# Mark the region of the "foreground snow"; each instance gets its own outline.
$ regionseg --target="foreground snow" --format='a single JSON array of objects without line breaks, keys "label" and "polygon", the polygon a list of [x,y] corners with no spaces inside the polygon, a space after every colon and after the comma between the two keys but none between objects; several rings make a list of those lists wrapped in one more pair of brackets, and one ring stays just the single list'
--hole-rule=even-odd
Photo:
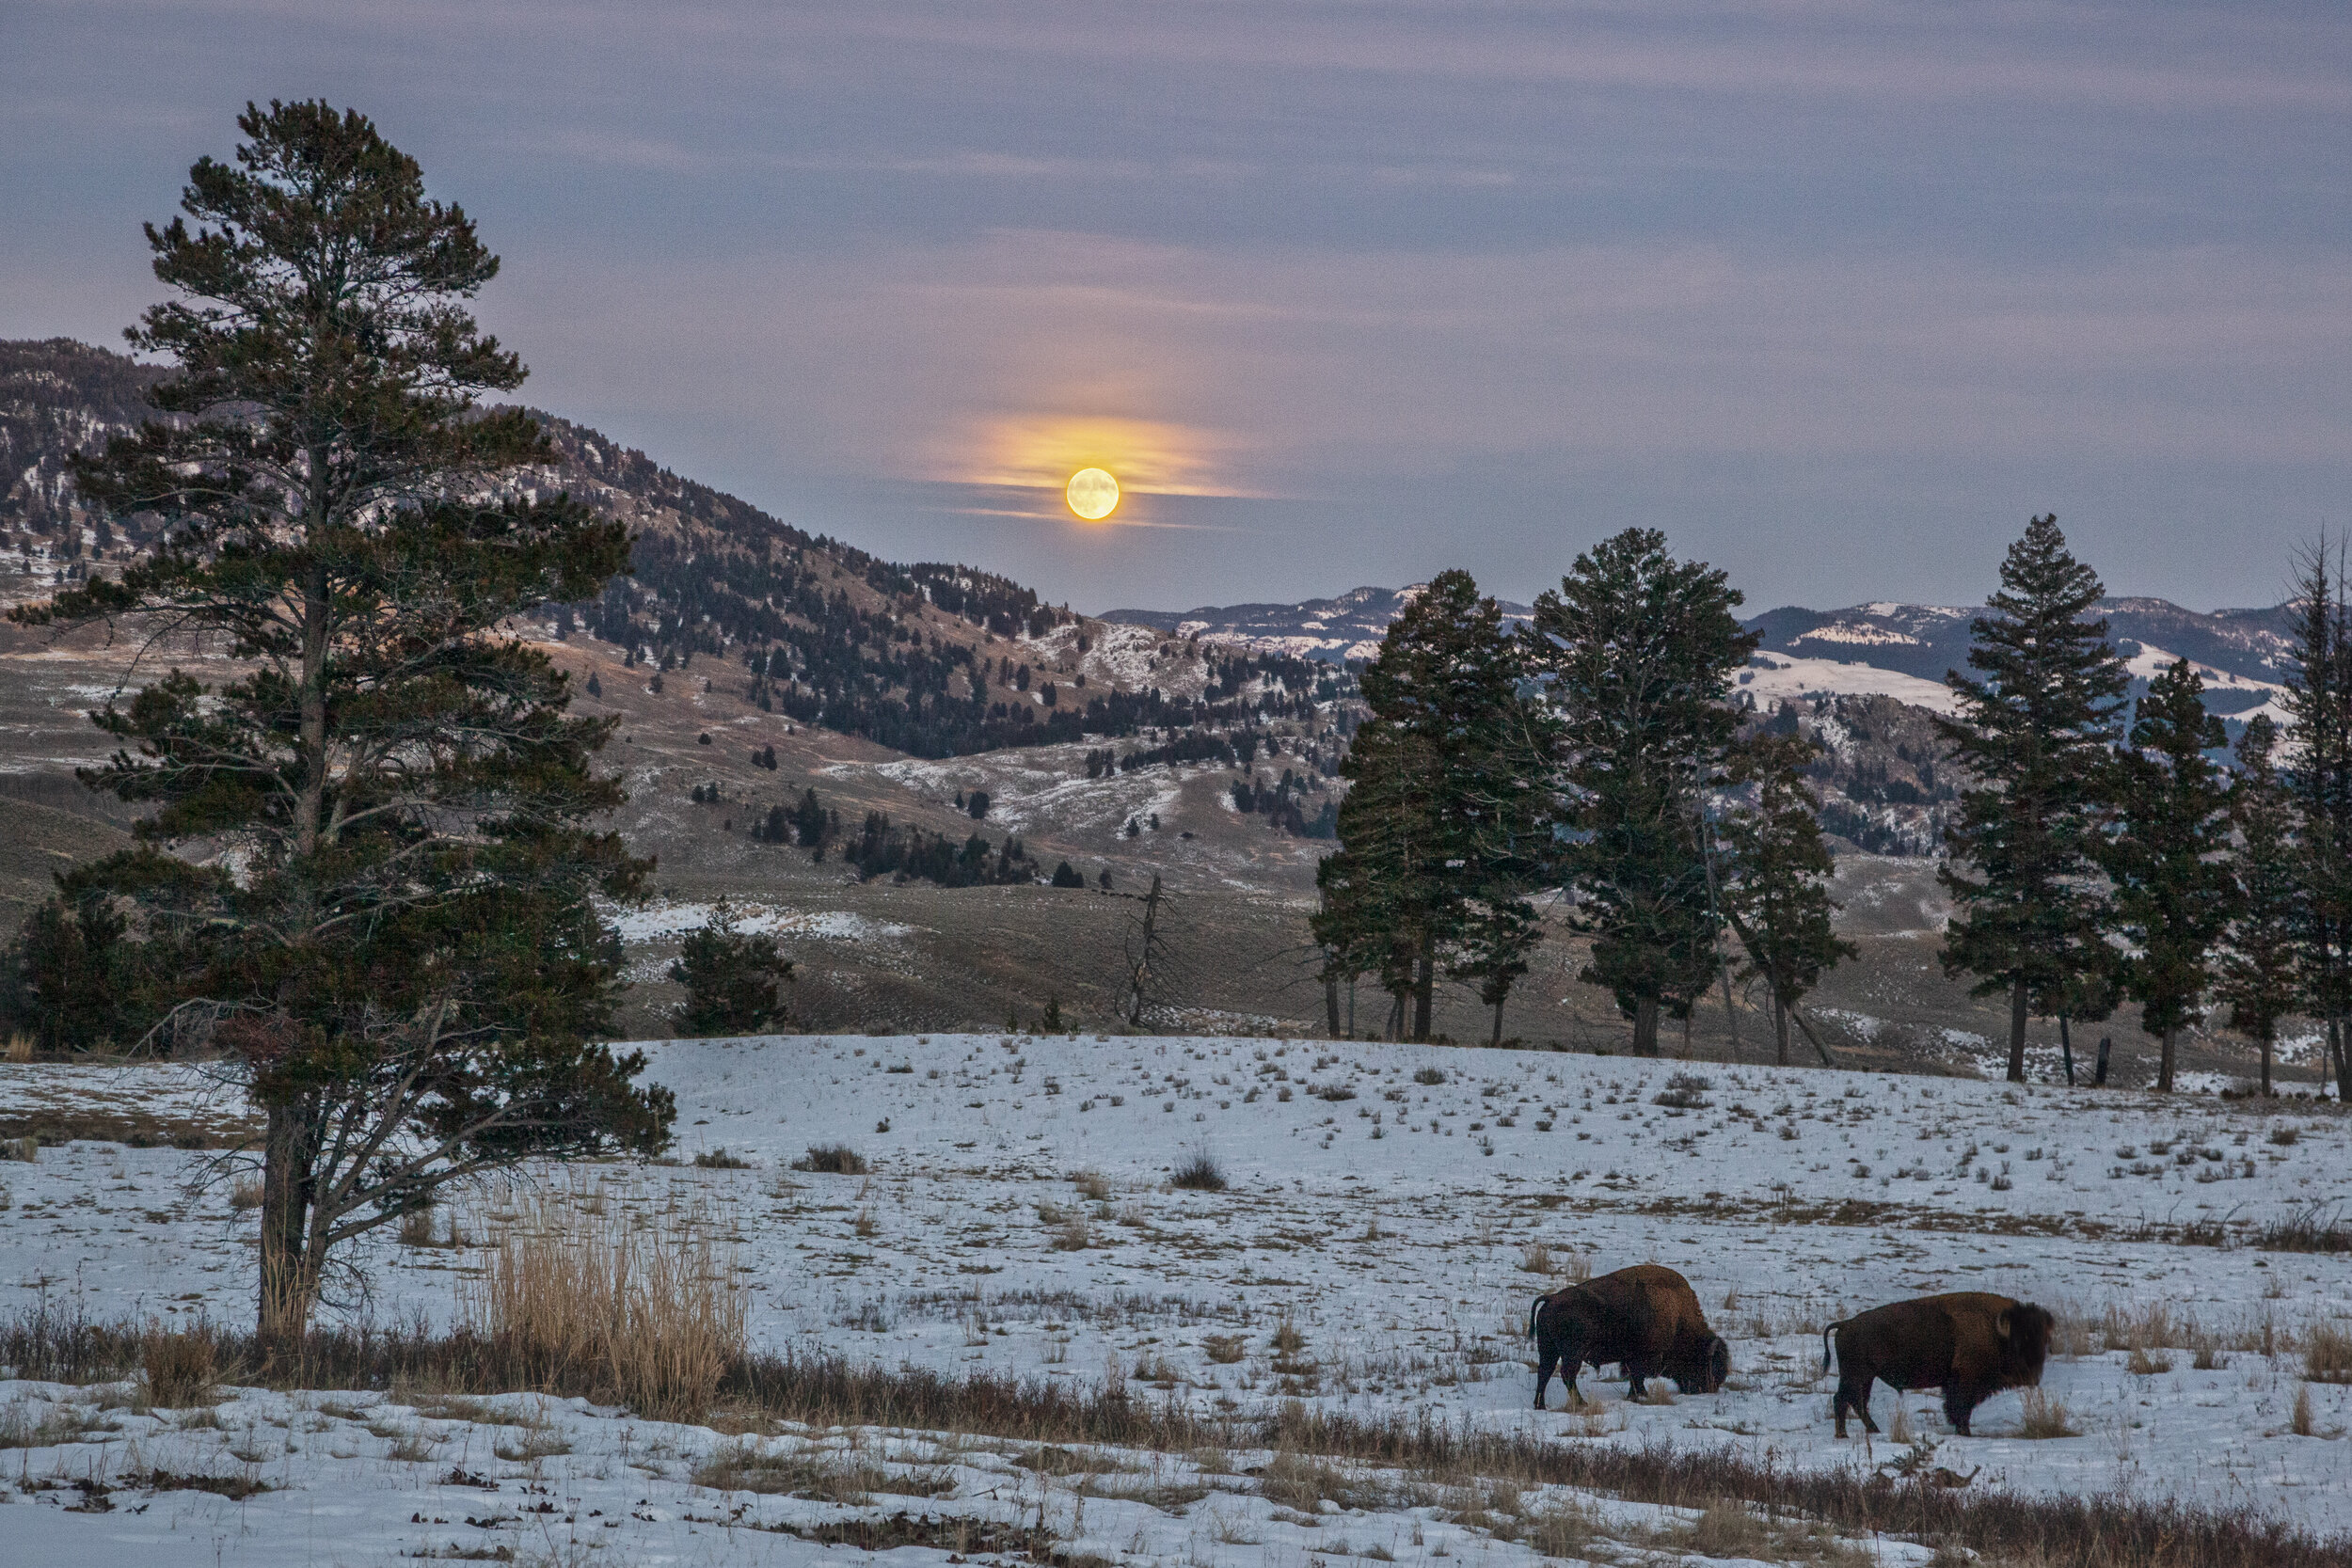
[{"label": "foreground snow", "polygon": [[[1920,1458],[1896,1442],[1833,1439],[1819,1328],[1866,1305],[1936,1290],[1994,1289],[2057,1307],[2071,1326],[2043,1383],[2079,1435],[2027,1440],[2014,1394],[1979,1411],[1974,1440],[1950,1434],[1933,1395],[1908,1395],[1906,1420],[1937,1465],[2016,1491],[2133,1493],[2283,1516],[2326,1534],[2352,1530],[2352,1388],[2304,1379],[2303,1345],[2316,1326],[2352,1327],[2352,1258],[2182,1243],[2335,1212],[2352,1139],[2331,1110],[1795,1069],[1699,1068],[1709,1084],[1671,1085],[1677,1064],[1474,1050],[1214,1038],[937,1037],[660,1043],[651,1074],[678,1093],[682,1151],[750,1160],[748,1168],[601,1168],[612,1202],[713,1204],[752,1296],[755,1342],[955,1370],[984,1367],[1093,1385],[1115,1375],[1206,1410],[1262,1415],[1288,1397],[1368,1418],[1425,1413],[1575,1441],[1722,1445],[1785,1463],[1875,1467]],[[251,1224],[230,1213],[224,1184],[191,1196],[182,1185],[216,1156],[82,1142],[0,1171],[15,1201],[0,1217],[0,1310],[60,1299],[96,1315],[246,1317]],[[237,1518],[262,1543],[335,1542],[338,1561],[429,1544],[409,1515],[481,1518],[491,1498],[433,1479],[475,1465],[500,1433],[445,1419],[458,1447],[399,1462],[367,1423],[411,1419],[389,1409],[340,1417],[258,1393],[223,1409],[230,1427],[268,1426],[274,1491],[241,1502],[167,1493],[137,1519],[184,1518],[180,1546]],[[1580,1259],[1597,1272],[1651,1259],[1686,1273],[1732,1348],[1736,1377],[1723,1393],[1632,1406],[1620,1380],[1583,1376],[1591,1411],[1530,1410],[1526,1307]],[[755,1561],[819,1546],[710,1523],[735,1505],[685,1479],[717,1437],[554,1403],[546,1414],[571,1450],[536,1461],[547,1495],[522,1492],[528,1462],[510,1465],[503,1511],[549,1503],[576,1525],[594,1507],[607,1561]],[[1089,1497],[1082,1534],[1120,1560],[1295,1561],[1339,1538],[1395,1551],[1418,1523],[1393,1502],[1344,1529],[1288,1536],[1240,1481],[1134,1523]],[[485,1190],[458,1215],[462,1245],[404,1249],[387,1237],[361,1254],[377,1316],[448,1318],[481,1242],[516,1214],[514,1194]],[[129,1419],[102,1444],[27,1450],[26,1475],[190,1468],[234,1440],[210,1431],[150,1433]],[[38,1095],[202,1102],[201,1086],[156,1069],[0,1069],[0,1113]],[[934,1499],[881,1498],[920,1515],[1006,1491],[1001,1454]],[[790,1171],[809,1145],[842,1142],[872,1164],[864,1177]],[[1171,1191],[1171,1169],[1203,1152],[1224,1167],[1228,1192]],[[130,1522],[117,1513],[45,1523],[78,1541],[114,1535]],[[1165,1455],[1124,1458],[1189,1487],[1224,1485]],[[65,1391],[0,1383],[0,1406]],[[2316,1436],[2291,1431],[2301,1392]],[[1891,1429],[1896,1402],[1881,1388],[1873,1409]]]}]

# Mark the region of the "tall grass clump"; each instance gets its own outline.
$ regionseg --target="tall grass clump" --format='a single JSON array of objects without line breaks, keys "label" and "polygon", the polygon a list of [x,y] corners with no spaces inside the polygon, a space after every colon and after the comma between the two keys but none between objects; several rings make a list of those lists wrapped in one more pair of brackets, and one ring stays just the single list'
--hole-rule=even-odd
[{"label": "tall grass clump", "polygon": [[152,1320],[138,1347],[139,1364],[149,1403],[163,1409],[187,1409],[212,1402],[219,1378],[220,1363],[217,1337],[208,1324],[202,1323],[187,1330],[169,1330]]},{"label": "tall grass clump", "polygon": [[652,1419],[698,1420],[714,1403],[721,1379],[746,1353],[747,1303],[731,1272],[732,1258],[716,1243],[714,1219],[707,1208],[670,1203],[635,1209],[606,1195],[565,1192],[532,1198],[489,1254],[483,1274],[459,1285],[459,1309],[467,1327],[493,1347],[513,1386],[555,1391],[590,1387]]},{"label": "tall grass clump", "polygon": [[822,1174],[862,1175],[867,1173],[868,1165],[864,1157],[846,1144],[812,1145],[804,1155],[792,1161],[791,1168],[796,1171]]}]

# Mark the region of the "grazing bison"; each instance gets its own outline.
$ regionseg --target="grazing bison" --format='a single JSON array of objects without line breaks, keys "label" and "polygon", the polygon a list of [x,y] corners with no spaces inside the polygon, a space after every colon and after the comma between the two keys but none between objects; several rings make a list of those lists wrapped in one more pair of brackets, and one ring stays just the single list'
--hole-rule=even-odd
[{"label": "grazing bison", "polygon": [[1941,1387],[1947,1415],[1959,1435],[1968,1435],[1971,1412],[2001,1388],[2039,1386],[2054,1320],[2046,1309],[1990,1292],[1955,1292],[1886,1305],[1824,1327],[1823,1372],[1831,1370],[1830,1335],[1836,1333],[1836,1361],[1840,1373],[1834,1409],[1836,1437],[1846,1437],[1848,1411],[1859,1414],[1867,1433],[1880,1432],[1867,1408],[1874,1379],[1897,1390]]},{"label": "grazing bison", "polygon": [[1682,1275],[1658,1264],[1640,1264],[1535,1298],[1530,1316],[1529,1333],[1536,1341],[1540,1363],[1534,1406],[1542,1410],[1555,1364],[1559,1366],[1572,1401],[1582,1403],[1576,1383],[1581,1367],[1619,1363],[1628,1376],[1631,1398],[1643,1397],[1645,1378],[1663,1375],[1686,1392],[1713,1392],[1724,1384],[1730,1368],[1727,1343],[1708,1328],[1695,1294]]}]

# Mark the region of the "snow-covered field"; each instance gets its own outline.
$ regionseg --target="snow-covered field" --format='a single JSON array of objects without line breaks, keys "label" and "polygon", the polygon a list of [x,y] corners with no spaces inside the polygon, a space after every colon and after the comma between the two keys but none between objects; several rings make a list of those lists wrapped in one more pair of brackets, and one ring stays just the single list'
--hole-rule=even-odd
[{"label": "snow-covered field", "polygon": [[[1287,1398],[1370,1418],[1422,1413],[1574,1442],[1721,1446],[1786,1465],[1876,1467],[1921,1456],[1894,1438],[1895,1398],[1877,1391],[1878,1442],[1833,1438],[1819,1329],[1876,1302],[1954,1288],[2002,1291],[2058,1309],[2062,1334],[2043,1384],[2076,1435],[2026,1438],[2016,1394],[1996,1396],[1959,1439],[1927,1393],[1901,1400],[1917,1449],[1979,1487],[2162,1497],[2284,1517],[2325,1535],[2352,1531],[2352,1386],[2307,1376],[2312,1340],[2352,1331],[2352,1258],[2248,1245],[2263,1226],[2339,1217],[2352,1164],[2352,1125],[2332,1110],[1959,1081],[1459,1049],[1234,1038],[946,1037],[657,1043],[652,1074],[678,1093],[682,1155],[726,1150],[748,1168],[603,1167],[593,1176],[621,1203],[708,1202],[731,1236],[757,1344],[956,1371],[985,1368],[1096,1386],[1114,1376],[1211,1413],[1264,1414]],[[1115,1561],[1290,1565],[1336,1555],[1529,1557],[1401,1494],[1313,1525],[1264,1483],[1197,1456],[1104,1454],[1092,1490],[1019,1467],[1015,1446],[876,1433],[798,1433],[845,1464],[919,1473],[928,1498],[870,1492],[873,1508],[711,1490],[692,1476],[724,1438],[554,1402],[530,1404],[546,1435],[406,1396],[242,1395],[204,1426],[98,1408],[104,1391],[0,1383],[0,1429],[119,1424],[26,1447],[7,1468],[38,1484],[0,1540],[41,1542],[50,1560],[212,1560],[375,1562],[456,1542],[584,1561],[762,1561],[824,1548],[749,1526],[893,1514],[1033,1522]],[[225,1181],[195,1194],[183,1185],[216,1155],[78,1142],[0,1170],[0,1314],[46,1299],[98,1316],[246,1318],[252,1226],[230,1212]],[[1583,1375],[1591,1410],[1534,1412],[1523,1327],[1531,1296],[1568,1276],[1650,1259],[1683,1271],[1733,1349],[1726,1390],[1635,1406],[1615,1376]],[[402,1247],[386,1236],[360,1255],[377,1319],[447,1318],[478,1250]],[[0,1116],[42,1096],[202,1095],[181,1069],[0,1068]],[[154,1472],[258,1476],[275,1489],[246,1498],[125,1487],[99,1517],[62,1514],[73,1479]],[[789,1170],[809,1145],[842,1142],[871,1163],[862,1177]],[[471,1242],[494,1237],[513,1196],[485,1190],[459,1216]],[[1224,1167],[1227,1192],[1171,1190],[1171,1169],[1202,1152]],[[1600,1521],[1624,1540],[1681,1526],[1637,1509]],[[453,1467],[501,1488],[448,1482]]]}]

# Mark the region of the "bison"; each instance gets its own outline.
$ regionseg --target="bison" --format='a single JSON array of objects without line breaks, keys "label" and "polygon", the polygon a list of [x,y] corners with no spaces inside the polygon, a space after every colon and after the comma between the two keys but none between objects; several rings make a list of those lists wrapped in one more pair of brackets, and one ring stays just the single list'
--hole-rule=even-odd
[{"label": "bison", "polygon": [[1534,1407],[1542,1410],[1555,1364],[1559,1366],[1572,1401],[1583,1403],[1576,1384],[1581,1366],[1619,1363],[1628,1377],[1631,1398],[1642,1398],[1645,1378],[1663,1375],[1686,1392],[1712,1392],[1721,1387],[1731,1370],[1727,1344],[1708,1328],[1695,1294],[1682,1275],[1658,1264],[1640,1264],[1535,1298],[1527,1329],[1540,1354]]},{"label": "bison", "polygon": [[1859,1414],[1867,1433],[1880,1432],[1867,1408],[1874,1379],[1897,1390],[1941,1387],[1947,1415],[1959,1435],[1970,1435],[1970,1416],[1976,1407],[2000,1389],[2039,1386],[2055,1319],[2045,1308],[1985,1292],[1955,1292],[1886,1305],[1824,1327],[1823,1373],[1831,1369],[1830,1334],[1836,1334],[1835,1354],[1839,1375],[1834,1408],[1836,1437],[1846,1437],[1848,1411]]}]

